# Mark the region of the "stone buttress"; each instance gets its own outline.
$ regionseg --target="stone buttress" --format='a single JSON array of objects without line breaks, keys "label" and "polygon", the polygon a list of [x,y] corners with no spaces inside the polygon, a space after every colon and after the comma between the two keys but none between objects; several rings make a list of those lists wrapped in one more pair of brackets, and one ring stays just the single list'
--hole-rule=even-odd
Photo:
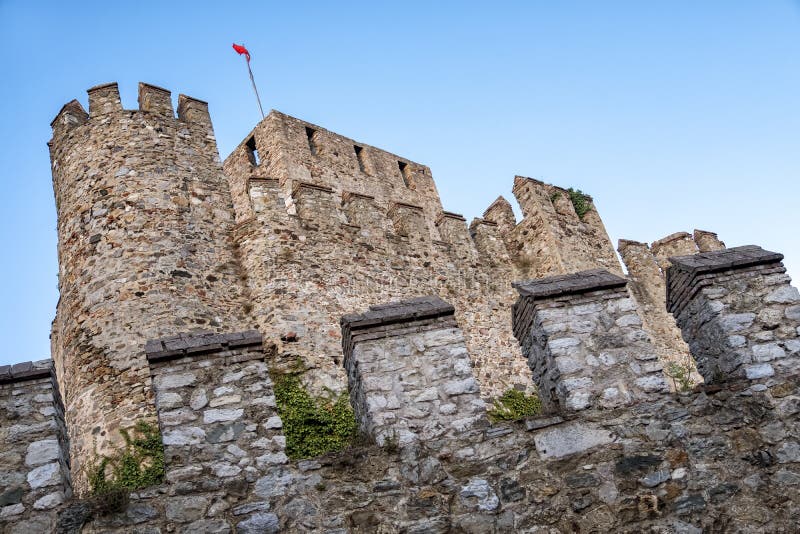
[{"label": "stone buttress", "polygon": [[650,394],[665,391],[667,386],[655,348],[643,330],[641,319],[626,289],[627,280],[606,271],[599,269],[573,274],[515,283],[520,296],[514,307],[514,331],[527,358],[544,405],[551,410],[582,410],[592,407],[610,408],[627,405],[649,398]]},{"label": "stone buttress", "polygon": [[472,372],[472,366],[463,336],[454,319],[454,307],[434,296],[375,306],[362,314],[345,315],[342,319],[344,363],[348,376],[351,403],[362,431],[380,445],[391,443],[403,446],[418,440],[429,442],[450,438],[475,426],[486,425],[485,405]]},{"label": "stone buttress", "polygon": [[15,534],[30,534],[34,532],[50,532],[54,529],[57,508],[71,496],[70,462],[63,409],[54,374],[51,359],[0,367],[0,531]]},{"label": "stone buttress", "polygon": [[49,142],[58,220],[60,297],[52,332],[52,353],[64,402],[76,475],[75,486],[80,493],[87,489],[80,464],[91,456],[108,452],[109,443],[121,441],[117,429],[132,426],[138,419],[155,419],[150,379],[144,352],[145,341],[185,331],[237,331],[249,327],[241,278],[229,234],[234,223],[231,196],[222,170],[206,103],[180,94],[176,119],[169,91],[151,85],[139,84],[139,110],[123,110],[116,83],[90,88],[88,115],[76,100],[65,105],[53,122],[53,139]]},{"label": "stone buttress", "polygon": [[800,371],[800,294],[786,273],[781,254],[764,250],[756,246],[744,246],[692,255],[670,258],[671,265],[667,272],[667,299],[669,310],[674,316],[707,384],[733,379],[768,380],[774,375],[791,375]]}]

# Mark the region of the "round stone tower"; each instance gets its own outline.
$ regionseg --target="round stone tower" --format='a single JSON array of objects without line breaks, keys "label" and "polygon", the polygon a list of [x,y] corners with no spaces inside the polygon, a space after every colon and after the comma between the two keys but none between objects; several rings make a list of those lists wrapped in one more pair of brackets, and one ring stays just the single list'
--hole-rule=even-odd
[{"label": "round stone tower", "polygon": [[168,90],[139,83],[139,110],[123,110],[115,82],[89,89],[89,114],[75,100],[65,105],[54,120],[50,151],[57,212],[60,298],[51,336],[52,352],[63,397],[70,440],[74,484],[78,493],[86,493],[87,483],[83,465],[94,456],[112,451],[120,441],[119,429],[133,426],[137,420],[156,420],[150,377],[144,349],[147,340],[192,331],[241,331],[250,326],[240,273],[229,234],[233,223],[232,201],[222,169],[206,103],[180,94],[176,119]]}]

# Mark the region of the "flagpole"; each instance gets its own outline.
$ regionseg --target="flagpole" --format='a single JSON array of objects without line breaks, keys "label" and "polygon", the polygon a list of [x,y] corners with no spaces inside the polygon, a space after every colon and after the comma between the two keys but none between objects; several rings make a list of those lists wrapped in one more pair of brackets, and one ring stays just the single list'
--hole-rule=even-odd
[{"label": "flagpole", "polygon": [[263,119],[265,116],[258,91],[255,83],[253,74],[251,69],[249,59],[247,65],[250,78],[257,100],[260,111]]}]

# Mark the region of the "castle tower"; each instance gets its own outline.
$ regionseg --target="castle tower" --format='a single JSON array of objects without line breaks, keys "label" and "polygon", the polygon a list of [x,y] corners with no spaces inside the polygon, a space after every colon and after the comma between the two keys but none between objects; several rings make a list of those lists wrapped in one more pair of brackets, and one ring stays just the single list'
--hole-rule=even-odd
[{"label": "castle tower", "polygon": [[132,426],[139,419],[155,419],[150,378],[144,349],[146,340],[193,331],[240,331],[248,327],[239,269],[230,239],[233,216],[231,196],[221,165],[206,103],[180,94],[177,119],[174,115],[170,92],[148,84],[139,84],[139,110],[123,110],[116,83],[90,88],[88,115],[76,100],[65,105],[52,123],[53,137],[49,144],[58,219],[60,297],[51,335],[52,353],[64,401],[77,492],[86,493],[87,483],[81,465],[98,453],[108,451],[119,439],[118,429]]},{"label": "castle tower", "polygon": [[429,167],[275,111],[271,111],[227,158],[223,167],[229,180],[237,224],[234,232],[253,305],[253,315],[264,337],[279,347],[273,366],[296,372],[302,366],[304,384],[314,392],[343,391],[347,384],[341,360],[341,315],[364,311],[380,302],[402,301],[431,294],[452,303],[484,395],[493,397],[516,385],[530,385],[529,371],[511,331],[510,307],[515,297],[511,284],[512,269],[496,224],[492,221],[479,221],[470,226],[460,214],[444,211]]}]

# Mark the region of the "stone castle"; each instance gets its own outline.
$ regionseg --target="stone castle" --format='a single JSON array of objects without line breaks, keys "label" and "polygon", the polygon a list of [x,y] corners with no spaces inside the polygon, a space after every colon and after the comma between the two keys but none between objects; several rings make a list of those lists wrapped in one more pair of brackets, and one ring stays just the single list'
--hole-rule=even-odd
[{"label": "stone castle", "polygon": [[[677,233],[650,244],[621,240],[618,247],[626,275],[590,197],[519,175],[512,188],[524,218],[517,222],[511,204],[500,196],[473,222],[443,209],[430,168],[273,110],[221,163],[206,102],[180,94],[176,118],[169,90],[140,83],[138,110],[123,109],[116,83],[89,89],[89,113],[74,99],[54,118],[50,152],[58,218],[59,300],[51,335],[52,359],[0,368],[0,527],[9,532],[594,532],[790,531],[799,522],[800,450],[800,299],[777,254],[753,246],[728,249],[712,232]],[[311,392],[348,393],[361,432],[373,445],[313,459],[289,461],[270,376],[292,371]],[[157,422],[164,442],[166,482],[134,493],[122,511],[101,515],[83,500],[89,490],[87,463],[121,446],[122,432],[140,421]],[[538,392],[545,413],[516,423],[489,423],[486,404],[510,389]],[[688,362],[695,391],[678,392],[663,366]]]}]

